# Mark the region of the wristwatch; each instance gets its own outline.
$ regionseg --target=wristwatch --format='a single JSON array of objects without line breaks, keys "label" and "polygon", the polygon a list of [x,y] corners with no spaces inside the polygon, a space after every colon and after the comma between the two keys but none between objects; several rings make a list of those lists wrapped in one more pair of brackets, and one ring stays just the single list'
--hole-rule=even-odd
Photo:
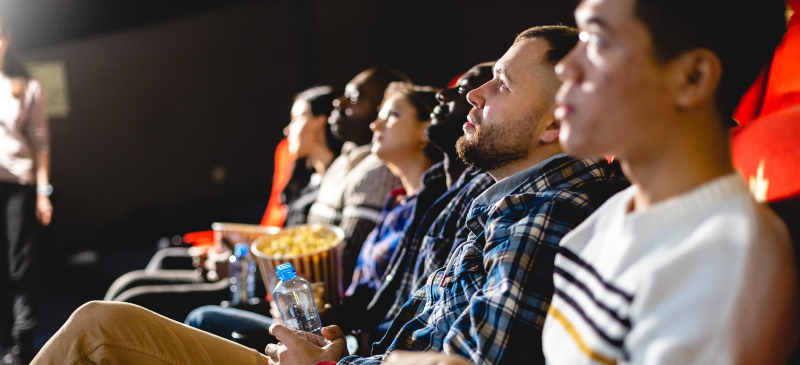
[{"label": "wristwatch", "polygon": [[45,184],[47,185],[37,185],[36,190],[38,195],[42,195],[49,196],[52,194],[53,190],[53,186],[49,184]]}]

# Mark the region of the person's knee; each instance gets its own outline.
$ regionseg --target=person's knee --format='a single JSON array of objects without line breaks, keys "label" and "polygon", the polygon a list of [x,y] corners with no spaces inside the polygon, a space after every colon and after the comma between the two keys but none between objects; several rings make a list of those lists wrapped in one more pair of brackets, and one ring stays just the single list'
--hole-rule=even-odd
[{"label": "person's knee", "polygon": [[202,329],[203,325],[206,320],[208,315],[216,306],[209,306],[200,307],[191,311],[183,323],[194,328]]},{"label": "person's knee", "polygon": [[91,301],[84,304],[75,311],[71,317],[70,321],[82,323],[91,323],[95,325],[101,325],[111,323],[116,325],[125,320],[134,320],[142,314],[139,312],[147,312],[145,309],[128,303],[107,301]]}]

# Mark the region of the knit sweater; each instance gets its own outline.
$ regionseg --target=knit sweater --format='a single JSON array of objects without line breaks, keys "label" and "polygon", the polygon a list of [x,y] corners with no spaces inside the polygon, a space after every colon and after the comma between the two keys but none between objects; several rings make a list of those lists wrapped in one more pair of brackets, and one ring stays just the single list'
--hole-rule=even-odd
[{"label": "knit sweater", "polygon": [[784,363],[798,325],[796,313],[797,293],[796,271],[793,252],[785,225],[771,210],[756,203],[739,174],[732,174],[711,181],[689,192],[660,203],[640,212],[628,212],[636,187],[631,187],[611,198],[591,216],[562,240],[554,276],[555,292],[543,331],[543,347],[548,364],[723,364],[746,363],[773,364]]}]

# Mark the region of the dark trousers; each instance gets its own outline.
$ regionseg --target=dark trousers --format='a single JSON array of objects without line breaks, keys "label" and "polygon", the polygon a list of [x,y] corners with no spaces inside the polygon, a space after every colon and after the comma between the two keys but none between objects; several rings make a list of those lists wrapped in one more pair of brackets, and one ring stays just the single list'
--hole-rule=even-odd
[{"label": "dark trousers", "polygon": [[35,216],[36,192],[35,187],[9,183],[0,183],[0,245],[0,305],[0,341],[5,349],[17,344],[25,350],[30,350],[38,317],[40,293],[36,247],[34,237],[37,221]]}]

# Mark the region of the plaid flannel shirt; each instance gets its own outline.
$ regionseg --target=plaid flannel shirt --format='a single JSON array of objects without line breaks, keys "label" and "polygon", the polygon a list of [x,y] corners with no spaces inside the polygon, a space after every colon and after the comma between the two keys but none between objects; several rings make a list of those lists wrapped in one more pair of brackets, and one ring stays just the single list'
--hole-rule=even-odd
[{"label": "plaid flannel shirt", "polygon": [[448,255],[453,247],[466,240],[469,232],[465,223],[472,201],[495,182],[490,175],[474,167],[468,167],[452,187],[434,202],[425,214],[415,233],[407,235],[407,240],[395,256],[391,271],[384,279],[380,290],[370,304],[368,315],[373,327],[377,327],[378,331],[370,334],[372,342],[380,340],[411,295],[424,285],[428,275],[445,265]]},{"label": "plaid flannel shirt", "polygon": [[373,347],[374,356],[367,358],[351,356],[341,359],[340,364],[375,364],[380,362],[384,355],[396,349],[418,351],[434,351],[464,356],[477,364],[544,363],[541,347],[541,331],[553,292],[553,263],[562,237],[586,218],[609,197],[623,188],[626,183],[618,166],[609,164],[603,159],[577,159],[559,155],[496,184],[473,202],[467,224],[471,232],[469,238],[455,249],[445,268],[440,269],[430,276],[425,286],[414,294],[404,307],[381,342]]}]

